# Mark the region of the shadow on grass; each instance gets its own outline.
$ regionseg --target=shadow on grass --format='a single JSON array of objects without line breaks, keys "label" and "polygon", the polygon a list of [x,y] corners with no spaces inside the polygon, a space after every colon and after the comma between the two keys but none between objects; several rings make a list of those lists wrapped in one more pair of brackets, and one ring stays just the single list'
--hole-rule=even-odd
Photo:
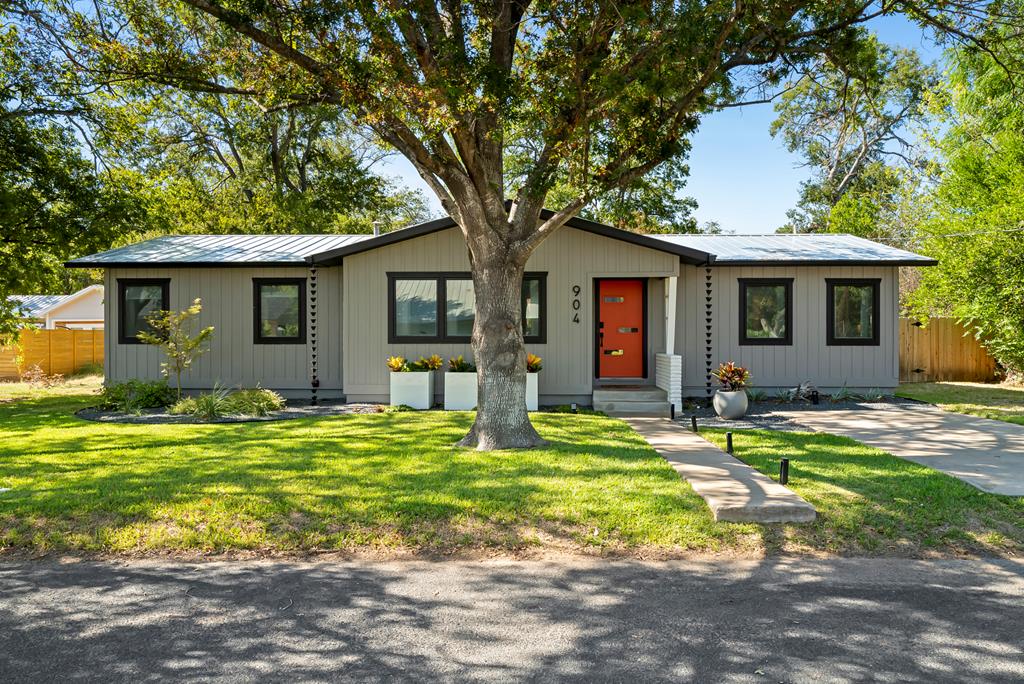
[{"label": "shadow on grass", "polygon": [[[790,458],[790,480],[788,486],[817,508],[818,520],[809,526],[786,526],[785,542],[818,550],[840,553],[919,556],[934,553],[959,555],[968,554],[1016,556],[1024,552],[1024,499],[987,493],[941,472],[891,455],[847,438],[820,433],[801,433],[760,430],[733,431],[736,457],[777,480],[780,457]],[[724,430],[704,430],[703,434],[724,447]]]},{"label": "shadow on grass", "polygon": [[482,453],[453,446],[470,425],[471,414],[433,412],[356,415],[262,423],[203,425],[133,425],[93,423],[74,419],[67,413],[78,403],[43,398],[24,407],[0,426],[0,485],[12,488],[0,497],[0,544],[18,548],[108,550],[265,548],[303,550],[371,545],[408,546],[445,551],[468,547],[522,548],[543,543],[544,536],[579,546],[640,545],[713,549],[754,533],[754,526],[716,525],[700,499],[624,423],[599,416],[536,416],[535,422],[551,443],[546,449]]}]

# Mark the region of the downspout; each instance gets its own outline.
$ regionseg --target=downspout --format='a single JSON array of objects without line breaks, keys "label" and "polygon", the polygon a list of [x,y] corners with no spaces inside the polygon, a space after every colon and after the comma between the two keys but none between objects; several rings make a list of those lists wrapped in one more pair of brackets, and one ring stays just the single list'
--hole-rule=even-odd
[{"label": "downspout", "polygon": [[713,339],[712,335],[713,321],[713,307],[712,303],[713,295],[713,287],[712,270],[711,266],[714,260],[714,255],[709,256],[705,265],[705,274],[706,282],[705,287],[706,305],[706,334],[705,346],[706,364],[706,395],[709,402],[712,396],[712,375],[713,363],[712,359],[713,351]]},{"label": "downspout", "polygon": [[310,380],[311,386],[311,406],[318,406],[318,391],[319,383],[317,363],[317,266],[311,261],[309,271],[309,289],[308,293],[309,325]]}]

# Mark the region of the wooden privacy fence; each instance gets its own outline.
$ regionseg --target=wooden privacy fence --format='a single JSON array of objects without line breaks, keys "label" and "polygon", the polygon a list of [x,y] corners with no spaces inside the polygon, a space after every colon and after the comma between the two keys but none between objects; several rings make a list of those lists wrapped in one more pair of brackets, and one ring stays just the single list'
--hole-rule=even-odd
[{"label": "wooden privacy fence", "polygon": [[47,330],[25,329],[19,334],[19,345],[0,347],[0,379],[18,378],[23,370],[38,365],[47,374],[70,374],[88,365],[102,365],[104,356],[103,330]]},{"label": "wooden privacy fence", "polygon": [[919,327],[909,319],[900,319],[900,382],[971,381],[980,382],[993,380],[996,375],[996,363],[976,339],[953,319],[936,318],[928,321],[927,326]]}]

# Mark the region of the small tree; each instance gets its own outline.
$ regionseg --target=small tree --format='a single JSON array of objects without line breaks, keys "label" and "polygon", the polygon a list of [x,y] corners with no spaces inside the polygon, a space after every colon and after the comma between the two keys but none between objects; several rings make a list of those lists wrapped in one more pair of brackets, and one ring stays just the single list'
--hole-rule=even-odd
[{"label": "small tree", "polygon": [[193,334],[195,320],[202,310],[201,299],[197,298],[187,309],[178,312],[170,311],[156,311],[145,318],[151,330],[137,333],[138,339],[144,343],[161,347],[168,359],[161,364],[161,369],[167,378],[173,372],[176,378],[177,398],[181,399],[181,377],[183,372],[192,366],[193,361],[208,350],[204,345],[214,333],[214,326],[209,326]]}]

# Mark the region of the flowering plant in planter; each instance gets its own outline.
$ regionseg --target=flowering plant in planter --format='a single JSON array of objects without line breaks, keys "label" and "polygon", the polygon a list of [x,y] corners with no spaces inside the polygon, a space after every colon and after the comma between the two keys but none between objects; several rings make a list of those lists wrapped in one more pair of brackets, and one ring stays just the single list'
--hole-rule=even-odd
[{"label": "flowering plant in planter", "polygon": [[748,398],[744,389],[750,379],[750,372],[745,368],[731,362],[721,364],[712,374],[719,382],[721,387],[716,393],[712,402],[716,412],[721,418],[729,420],[743,418],[748,408]]},{"label": "flowering plant in planter", "polygon": [[476,373],[476,367],[472,364],[464,359],[465,358],[461,355],[449,359],[448,368],[448,372],[455,373]]},{"label": "flowering plant in planter", "polygon": [[449,359],[448,368],[444,375],[444,409],[449,410],[471,410],[477,407],[477,384],[476,367],[460,355]]},{"label": "flowering plant in planter", "polygon": [[536,411],[539,406],[538,375],[543,367],[543,362],[542,358],[530,352],[527,356],[526,397],[527,411]]},{"label": "flowering plant in planter", "polygon": [[429,357],[421,357],[415,362],[409,364],[409,369],[414,372],[426,372],[436,370],[441,368],[443,364],[442,356],[435,354]]},{"label": "flowering plant in planter", "polygon": [[721,364],[717,370],[711,373],[719,381],[724,391],[736,391],[744,389],[749,381],[751,376],[750,372],[745,368],[730,361],[731,362]]},{"label": "flowering plant in planter", "polygon": [[434,371],[441,367],[443,362],[440,356],[435,354],[429,357],[421,357],[417,362],[409,363],[403,356],[389,356],[386,363],[390,372],[390,404],[394,406],[408,406],[415,409],[429,409],[433,403],[434,389]]}]

